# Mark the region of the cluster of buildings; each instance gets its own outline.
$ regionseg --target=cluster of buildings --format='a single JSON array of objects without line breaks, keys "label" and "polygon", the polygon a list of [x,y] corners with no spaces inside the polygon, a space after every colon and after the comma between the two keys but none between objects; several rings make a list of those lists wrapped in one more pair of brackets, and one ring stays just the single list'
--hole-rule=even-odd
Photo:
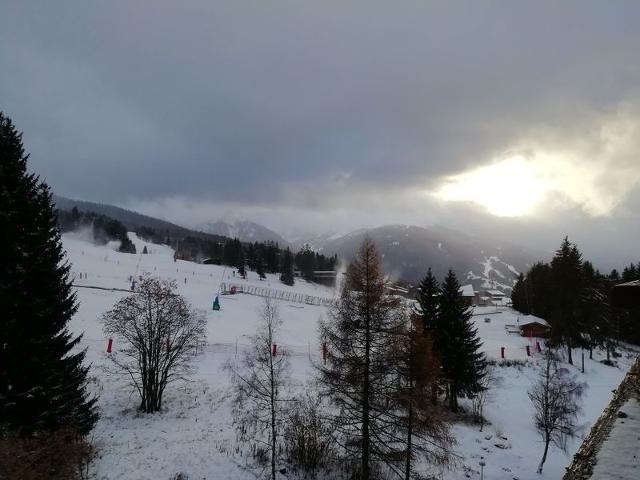
[{"label": "cluster of buildings", "polygon": [[460,294],[467,300],[469,306],[473,305],[478,306],[508,306],[511,302],[510,297],[502,291],[494,289],[476,291],[471,284],[467,284],[460,287]]}]

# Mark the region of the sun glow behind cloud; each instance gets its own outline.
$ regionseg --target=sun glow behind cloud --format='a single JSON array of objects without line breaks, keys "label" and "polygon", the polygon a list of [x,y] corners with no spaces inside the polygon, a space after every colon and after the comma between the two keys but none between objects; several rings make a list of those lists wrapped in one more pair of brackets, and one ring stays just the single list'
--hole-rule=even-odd
[{"label": "sun glow behind cloud", "polygon": [[521,155],[516,155],[487,166],[481,167],[447,178],[444,184],[435,192],[435,196],[445,201],[468,201],[484,206],[492,215],[510,217],[523,216],[533,213],[553,187],[549,180],[545,179],[537,165]]},{"label": "sun glow behind cloud", "polygon": [[614,112],[597,119],[579,130],[582,135],[570,135],[547,129],[529,132],[528,138],[510,147],[505,154],[484,165],[444,178],[437,189],[428,193],[443,201],[471,202],[484,207],[490,213],[497,216],[514,217],[578,208],[588,215],[594,217],[611,215],[640,184],[640,101],[622,105]]}]

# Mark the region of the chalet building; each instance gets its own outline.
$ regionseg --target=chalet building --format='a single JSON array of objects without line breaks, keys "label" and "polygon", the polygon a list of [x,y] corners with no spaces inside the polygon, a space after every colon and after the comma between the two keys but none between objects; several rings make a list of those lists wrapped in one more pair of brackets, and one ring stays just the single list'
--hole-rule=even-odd
[{"label": "chalet building", "polygon": [[494,290],[488,290],[486,291],[486,295],[490,297],[491,301],[492,302],[497,305],[502,303],[505,298],[505,293],[501,291],[493,289]]},{"label": "chalet building", "polygon": [[547,338],[549,335],[551,330],[549,324],[544,320],[528,314],[527,316],[521,317],[519,321],[519,327],[520,335],[524,337],[534,337]]},{"label": "chalet building", "polygon": [[484,292],[476,292],[476,294],[474,300],[474,305],[479,306],[490,306],[492,305],[491,298]]},{"label": "chalet building", "polygon": [[504,292],[498,290],[492,289],[493,290],[488,290],[476,292],[475,295],[474,304],[480,306],[492,306],[505,305],[508,298]]},{"label": "chalet building", "polygon": [[[566,471],[563,480],[592,480],[609,478],[619,480],[638,480],[640,472],[640,457],[638,453],[638,433],[640,429],[640,355],[614,393],[612,399],[583,442]],[[621,308],[640,308],[640,280],[614,286],[612,293],[612,305]]]},{"label": "chalet building", "polygon": [[206,258],[202,260],[202,264],[211,265],[221,265],[221,259],[219,258]]},{"label": "chalet building", "polygon": [[467,284],[460,287],[459,291],[461,295],[464,299],[468,307],[475,303],[476,293],[474,290],[473,286],[471,284]]},{"label": "chalet building", "polygon": [[[336,280],[338,272],[334,270],[320,271],[322,270],[314,270],[312,276],[312,280],[313,282],[327,286],[333,286],[336,284]],[[299,269],[294,269],[294,277],[302,277],[302,273]]]}]

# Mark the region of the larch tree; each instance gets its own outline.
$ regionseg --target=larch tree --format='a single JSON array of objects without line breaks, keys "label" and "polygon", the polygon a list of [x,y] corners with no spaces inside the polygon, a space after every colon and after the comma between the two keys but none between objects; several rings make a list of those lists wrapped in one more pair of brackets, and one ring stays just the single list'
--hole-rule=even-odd
[{"label": "larch tree", "polygon": [[433,349],[430,333],[424,331],[422,318],[415,313],[410,318],[397,344],[398,350],[394,364],[397,370],[398,384],[396,395],[396,403],[391,415],[393,420],[388,429],[396,431],[397,457],[404,458],[403,473],[402,477],[406,480],[414,478],[416,460],[426,460],[429,464],[443,466],[451,461],[451,449],[454,442],[442,408],[434,403],[430,397],[439,380],[440,366]]},{"label": "larch tree", "polygon": [[88,367],[84,365],[85,351],[79,348],[81,336],[75,336],[69,331],[68,324],[78,307],[69,278],[70,266],[65,257],[49,187],[34,174],[27,171],[28,155],[24,152],[22,138],[10,120],[0,112],[0,233],[0,308],[2,312],[0,323],[0,437],[11,433],[26,436],[55,431],[65,426],[84,435],[91,430],[97,420],[96,399],[90,397],[87,391]]},{"label": "larch tree", "polygon": [[354,471],[354,476],[362,480],[368,480],[379,477],[379,469],[389,460],[394,448],[396,429],[388,414],[396,399],[397,385],[393,364],[395,343],[403,328],[405,317],[400,301],[385,292],[385,282],[380,264],[380,258],[373,242],[367,238],[363,242],[355,258],[348,267],[339,299],[331,310],[329,319],[321,324],[321,336],[326,345],[326,364],[318,367],[320,384],[335,406],[333,422],[337,440],[344,449]]}]

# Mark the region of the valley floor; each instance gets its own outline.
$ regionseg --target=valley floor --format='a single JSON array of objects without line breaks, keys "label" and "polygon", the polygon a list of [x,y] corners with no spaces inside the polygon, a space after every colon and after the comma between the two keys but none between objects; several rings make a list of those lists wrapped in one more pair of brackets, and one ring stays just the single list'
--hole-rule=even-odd
[{"label": "valley floor", "polygon": [[[246,281],[234,277],[232,269],[173,260],[173,251],[168,247],[145,243],[131,234],[139,253],[146,244],[149,254],[120,254],[110,246],[98,247],[72,235],[65,235],[63,241],[71,262],[80,307],[70,326],[75,333],[84,333],[81,346],[87,349],[87,360],[91,363],[92,389],[99,397],[101,417],[92,436],[99,453],[92,470],[98,479],[169,479],[181,471],[191,479],[254,479],[258,473],[246,466],[246,446],[238,444],[230,413],[229,378],[221,367],[245,348],[258,323],[261,297],[244,294],[221,296],[222,311],[212,311],[211,306],[221,282],[251,285],[323,298],[334,298],[334,289],[299,281],[292,287],[283,286],[272,274],[263,282],[251,271]],[[121,378],[107,371],[106,341],[99,317],[128,292],[83,288],[89,286],[128,290],[130,285],[129,277],[145,274],[175,279],[179,290],[193,306],[207,312],[207,341],[196,361],[191,381],[167,387],[164,412],[152,415],[137,414],[137,393]],[[519,323],[519,315],[510,309],[476,308],[474,318],[488,358],[498,360],[495,370],[497,380],[485,409],[488,424],[481,433],[477,426],[458,424],[453,428],[458,443],[454,450],[460,458],[457,466],[438,475],[445,479],[480,478],[479,460],[485,460],[484,479],[559,479],[581,440],[570,441],[567,453],[551,450],[542,476],[535,473],[542,451],[542,445],[532,423],[532,408],[526,393],[535,378],[540,357],[535,351],[535,341],[507,333],[505,325]],[[320,361],[320,349],[317,337],[317,320],[328,315],[326,307],[279,300],[283,337],[278,348],[291,354],[292,382],[300,388],[314,375],[313,363]],[[569,366],[589,385],[584,398],[584,435],[597,418],[637,353],[624,349],[616,367],[603,366],[601,352],[594,352],[594,360],[585,360],[586,372],[579,371],[580,351],[574,351],[577,367]],[[515,366],[500,366],[500,347],[506,347],[506,359],[523,361]],[[532,357],[527,356],[526,345],[531,347]]]}]

